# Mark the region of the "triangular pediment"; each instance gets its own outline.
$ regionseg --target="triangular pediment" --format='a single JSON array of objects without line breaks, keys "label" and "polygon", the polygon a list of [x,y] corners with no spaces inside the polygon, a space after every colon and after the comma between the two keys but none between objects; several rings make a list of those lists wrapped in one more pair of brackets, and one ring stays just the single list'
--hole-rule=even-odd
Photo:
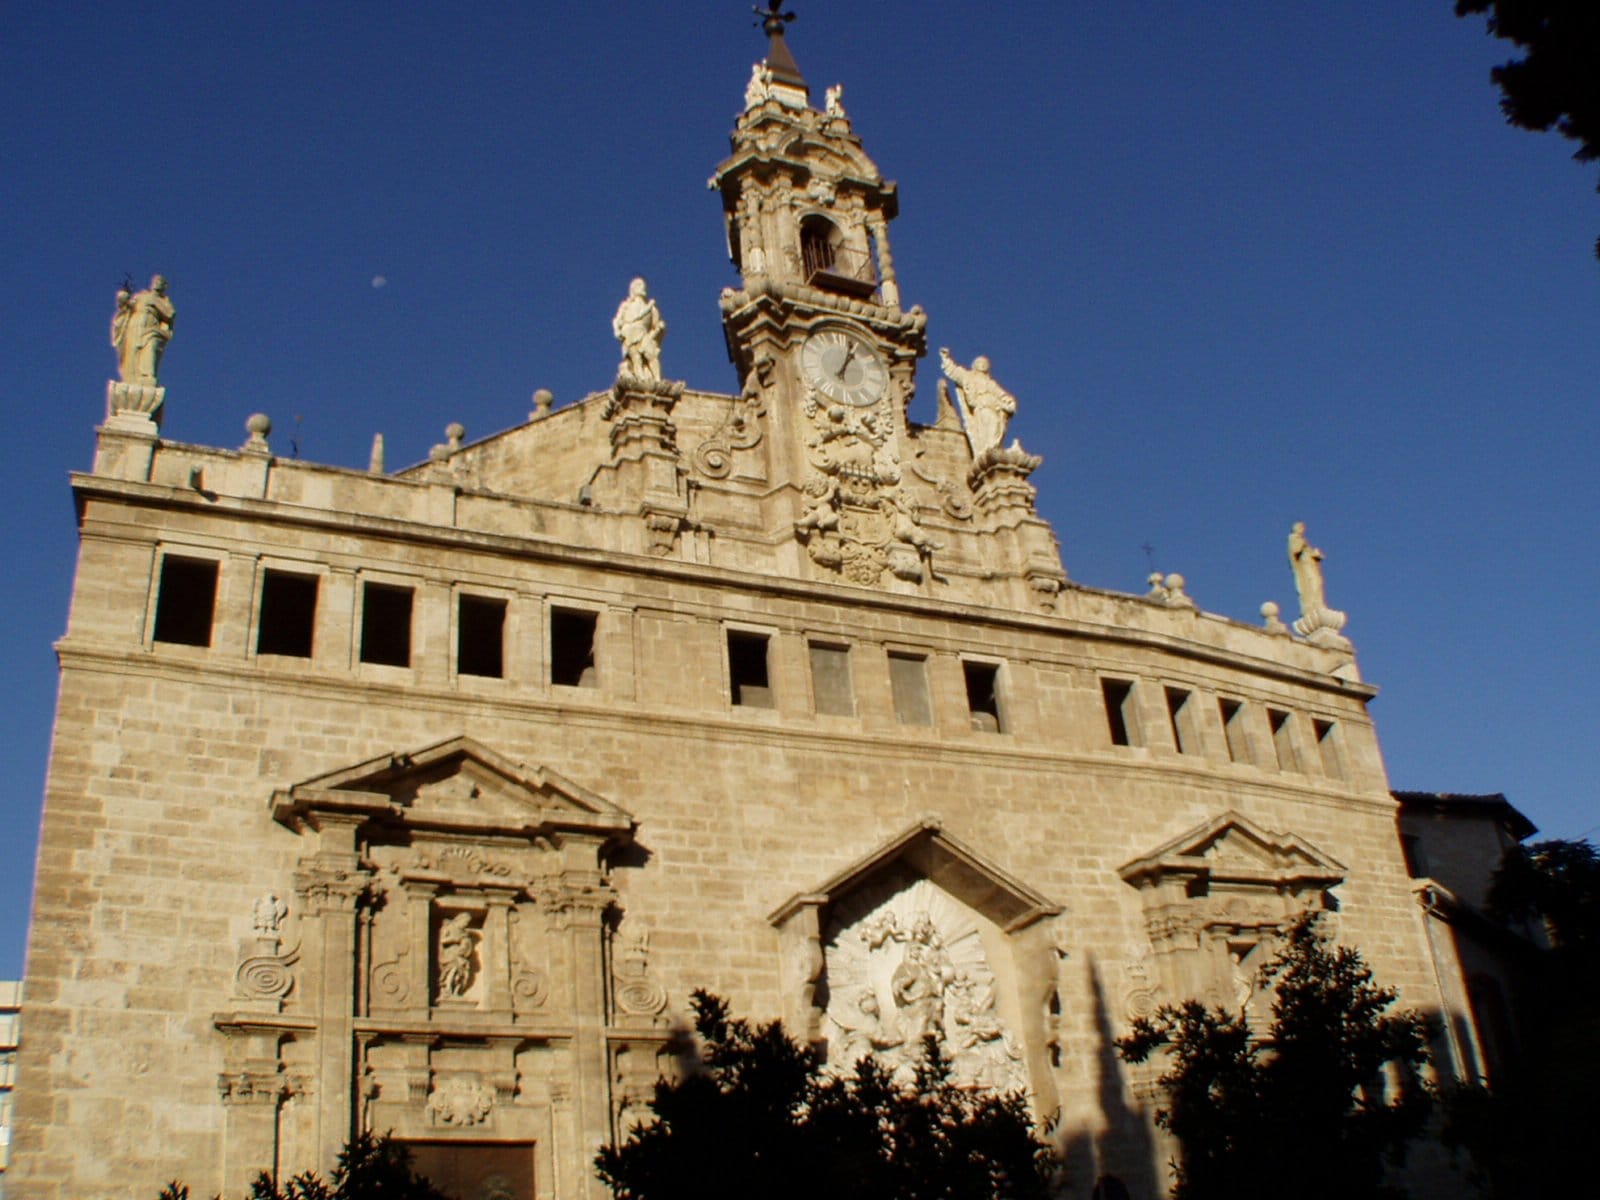
[{"label": "triangular pediment", "polygon": [[815,906],[826,907],[893,872],[924,877],[1009,932],[1060,912],[1062,908],[947,834],[937,821],[924,819],[813,889],[790,898],[768,917],[773,924],[781,927],[800,908]]},{"label": "triangular pediment", "polygon": [[463,735],[411,752],[391,752],[278,790],[271,799],[274,818],[291,828],[318,827],[329,818],[364,819],[440,830],[538,836],[564,832],[610,837],[628,835],[635,824],[630,814],[602,797],[547,768],[518,763]]},{"label": "triangular pediment", "polygon": [[1120,877],[1139,887],[1174,878],[1217,883],[1229,882],[1275,886],[1290,885],[1330,887],[1342,882],[1347,870],[1339,863],[1297,835],[1267,831],[1239,815],[1228,811],[1119,869]]}]

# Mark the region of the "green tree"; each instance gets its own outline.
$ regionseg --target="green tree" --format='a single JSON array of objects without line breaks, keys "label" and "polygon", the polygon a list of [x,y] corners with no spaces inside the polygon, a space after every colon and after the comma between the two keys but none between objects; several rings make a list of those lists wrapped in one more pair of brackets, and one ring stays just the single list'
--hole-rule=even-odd
[{"label": "green tree", "polygon": [[[450,1200],[424,1177],[412,1171],[410,1152],[406,1147],[388,1138],[361,1133],[341,1150],[330,1184],[311,1171],[292,1178],[281,1191],[266,1173],[259,1175],[251,1189],[250,1200]],[[159,1200],[188,1200],[189,1189],[174,1180],[161,1192]]]},{"label": "green tree", "polygon": [[1486,13],[1489,34],[1512,42],[1526,53],[1491,70],[1491,79],[1502,91],[1501,107],[1509,123],[1524,129],[1543,132],[1553,128],[1580,145],[1573,157],[1586,163],[1600,157],[1600,6],[1592,0],[1456,0],[1455,11],[1458,17]]},{"label": "green tree", "polygon": [[779,1022],[755,1026],[729,1016],[725,1001],[700,991],[693,997],[697,1054],[680,1079],[657,1081],[651,1106],[653,1118],[598,1154],[596,1169],[618,1200],[748,1200],[749,1196],[777,1200],[972,1200],[1045,1200],[1053,1160],[1020,1095],[977,1093],[954,1084],[931,1038],[914,1089],[901,1088],[869,1058],[845,1076],[827,1072],[817,1051],[790,1040]]},{"label": "green tree", "polygon": [[1391,1012],[1397,993],[1377,985],[1358,951],[1331,943],[1312,914],[1293,926],[1280,953],[1262,971],[1262,983],[1276,986],[1271,1027],[1258,1038],[1245,1017],[1190,1001],[1137,1020],[1131,1034],[1116,1043],[1124,1060],[1140,1064],[1164,1049],[1166,1102],[1155,1119],[1180,1142],[1174,1200],[1249,1200],[1293,1194],[1300,1200],[1339,1200],[1404,1194],[1383,1184],[1387,1165],[1402,1163],[1407,1146],[1427,1122],[1432,1100],[1417,1075],[1426,1061],[1431,1022],[1418,1012]]}]

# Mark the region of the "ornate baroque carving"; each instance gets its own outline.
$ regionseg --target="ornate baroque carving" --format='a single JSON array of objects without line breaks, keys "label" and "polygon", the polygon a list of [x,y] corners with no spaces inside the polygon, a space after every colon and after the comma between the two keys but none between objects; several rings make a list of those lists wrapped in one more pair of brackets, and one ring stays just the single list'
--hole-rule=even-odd
[{"label": "ornate baroque carving", "polygon": [[886,1066],[901,1085],[913,1082],[926,1037],[935,1038],[950,1063],[953,1076],[965,1085],[983,1090],[1008,1091],[1024,1087],[1027,1081],[1019,1044],[998,1014],[994,980],[977,926],[955,902],[926,880],[919,880],[836,932],[827,948],[829,1066],[843,1070],[870,1053]]},{"label": "ornate baroque carving", "polygon": [[427,1105],[430,1118],[437,1124],[446,1126],[469,1127],[486,1123],[492,1113],[495,1097],[494,1092],[472,1076],[454,1076],[438,1082],[428,1098]]},{"label": "ornate baroque carving", "polygon": [[666,991],[651,975],[649,967],[649,933],[642,928],[619,935],[613,974],[615,1002],[620,1015],[654,1019],[665,1010],[667,1003]]}]

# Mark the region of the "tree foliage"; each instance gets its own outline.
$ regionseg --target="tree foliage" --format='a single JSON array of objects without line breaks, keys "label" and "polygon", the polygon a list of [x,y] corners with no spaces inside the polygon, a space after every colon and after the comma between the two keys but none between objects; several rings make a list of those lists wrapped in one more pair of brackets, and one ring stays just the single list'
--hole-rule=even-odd
[{"label": "tree foliage", "polygon": [[1580,144],[1574,156],[1581,162],[1600,158],[1600,6],[1593,0],[1455,0],[1456,15],[1486,14],[1489,34],[1513,42],[1525,55],[1493,68],[1491,78],[1502,92],[1501,108],[1510,124],[1533,131],[1555,130]]},{"label": "tree foliage", "polygon": [[730,1016],[726,1002],[699,991],[693,996],[698,1057],[679,1080],[658,1080],[650,1107],[654,1118],[597,1155],[597,1171],[619,1200],[713,1200],[755,1197],[804,1200],[969,1200],[1045,1200],[1052,1155],[1033,1125],[1023,1096],[973,1092],[954,1084],[932,1038],[914,1088],[902,1089],[868,1057],[846,1076],[826,1072],[819,1052],[790,1040],[779,1022],[755,1026]]},{"label": "tree foliage", "polygon": [[1243,1200],[1291,1195],[1304,1200],[1401,1195],[1383,1186],[1386,1164],[1402,1162],[1407,1144],[1422,1130],[1432,1103],[1417,1074],[1426,1061],[1431,1022],[1418,1012],[1391,1012],[1397,993],[1377,985],[1358,951],[1331,943],[1312,915],[1293,926],[1281,951],[1262,971],[1262,983],[1277,986],[1271,1027],[1258,1037],[1245,1015],[1207,1009],[1197,1001],[1161,1008],[1116,1043],[1122,1058],[1138,1064],[1165,1050],[1165,1072],[1159,1080],[1167,1095],[1156,1121],[1181,1144],[1173,1200]]},{"label": "tree foliage", "polygon": [[[258,1176],[250,1192],[250,1200],[449,1200],[424,1177],[412,1171],[410,1152],[406,1147],[388,1138],[362,1133],[344,1146],[329,1183],[313,1172],[306,1172],[289,1180],[281,1190],[265,1172]],[[159,1200],[188,1200],[188,1188],[174,1180],[161,1192]]]}]

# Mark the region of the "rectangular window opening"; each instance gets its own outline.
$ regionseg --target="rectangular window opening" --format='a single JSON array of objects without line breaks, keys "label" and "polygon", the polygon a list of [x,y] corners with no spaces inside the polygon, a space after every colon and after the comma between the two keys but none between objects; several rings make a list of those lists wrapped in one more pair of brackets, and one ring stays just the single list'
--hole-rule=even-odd
[{"label": "rectangular window opening", "polygon": [[974,730],[990,732],[1003,732],[998,696],[998,681],[999,667],[994,664],[964,661],[963,668],[971,725]]},{"label": "rectangular window opening", "polygon": [[1112,746],[1130,746],[1134,744],[1134,736],[1137,728],[1133,707],[1133,682],[1108,678],[1101,681],[1104,704]]},{"label": "rectangular window opening", "polygon": [[211,645],[219,566],[215,560],[186,558],[168,554],[162,559],[153,639],[158,642],[206,647]]},{"label": "rectangular window opening", "polygon": [[1400,840],[1409,878],[1426,878],[1430,872],[1420,836],[1413,834],[1400,834]]},{"label": "rectangular window opening", "polygon": [[1221,716],[1229,759],[1237,763],[1247,763],[1251,761],[1244,725],[1244,707],[1242,702],[1226,699],[1219,699],[1219,711]]},{"label": "rectangular window opening", "polygon": [[1180,754],[1190,754],[1198,752],[1197,740],[1187,728],[1188,722],[1188,706],[1191,696],[1190,691],[1171,687],[1164,688],[1170,724],[1176,749]]},{"label": "rectangular window opening", "polygon": [[552,685],[593,688],[599,685],[596,655],[597,614],[591,611],[554,608],[550,614],[550,667]]},{"label": "rectangular window opening", "polygon": [[360,662],[381,665],[409,667],[411,663],[413,588],[368,582],[363,587],[362,622],[359,655]]},{"label": "rectangular window opening", "polygon": [[1285,711],[1268,709],[1267,713],[1278,767],[1281,771],[1291,772],[1297,770],[1297,763],[1293,747],[1290,714]]},{"label": "rectangular window opening", "polygon": [[1345,777],[1338,746],[1334,722],[1320,720],[1313,720],[1313,727],[1324,774],[1330,779],[1341,780]]},{"label": "rectangular window opening", "polygon": [[828,645],[810,644],[809,649],[815,707],[817,714],[849,716],[854,715],[853,691],[850,670],[850,654],[848,648]]},{"label": "rectangular window opening", "polygon": [[307,658],[312,657],[319,582],[318,576],[268,569],[263,576],[256,651],[258,655],[276,655]]},{"label": "rectangular window opening", "polygon": [[769,638],[764,634],[731,630],[727,634],[727,643],[732,703],[737,706],[772,708],[774,704],[769,679],[768,656]]},{"label": "rectangular window opening", "polygon": [[890,653],[888,657],[893,698],[897,722],[904,724],[929,726],[933,724],[927,677],[926,658],[918,655]]},{"label": "rectangular window opening", "polygon": [[503,599],[462,594],[458,600],[457,643],[457,674],[491,678],[503,678],[504,627],[507,605]]}]

